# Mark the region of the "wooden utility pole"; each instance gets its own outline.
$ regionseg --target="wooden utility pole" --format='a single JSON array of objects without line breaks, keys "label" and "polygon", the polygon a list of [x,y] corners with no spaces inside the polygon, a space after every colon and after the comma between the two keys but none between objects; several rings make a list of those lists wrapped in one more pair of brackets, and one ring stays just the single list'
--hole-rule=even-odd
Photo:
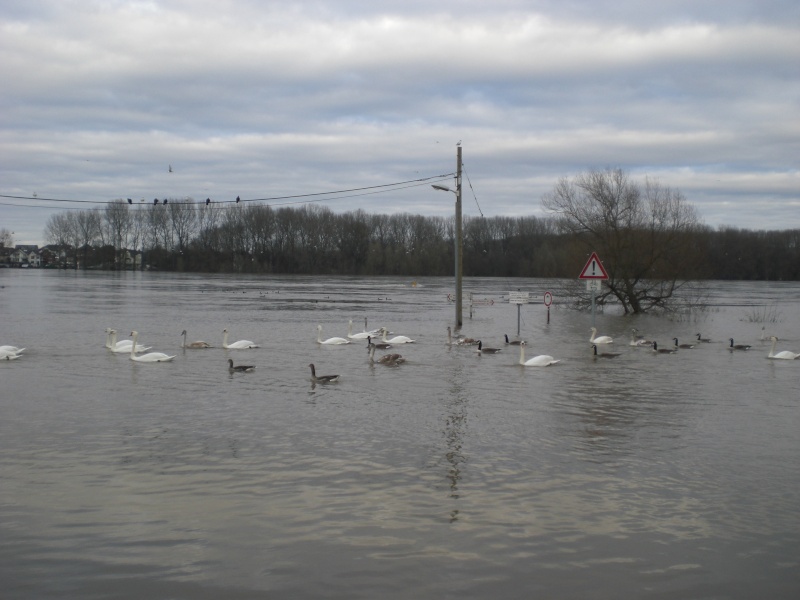
[{"label": "wooden utility pole", "polygon": [[455,314],[455,327],[457,331],[463,325],[462,312],[462,265],[463,243],[462,220],[462,148],[460,144],[457,147],[457,170],[456,193],[455,218],[455,282],[456,290],[455,305],[456,309]]}]

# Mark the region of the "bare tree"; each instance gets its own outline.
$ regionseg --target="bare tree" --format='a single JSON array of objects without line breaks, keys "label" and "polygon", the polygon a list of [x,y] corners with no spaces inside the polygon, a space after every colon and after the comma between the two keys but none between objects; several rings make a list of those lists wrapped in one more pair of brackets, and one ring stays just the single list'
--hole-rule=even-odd
[{"label": "bare tree", "polygon": [[14,243],[13,237],[13,233],[3,227],[0,231],[0,247],[5,247],[9,248],[13,247]]},{"label": "bare tree", "polygon": [[107,237],[110,241],[114,248],[115,256],[114,262],[116,269],[120,267],[122,252],[128,246],[128,236],[132,221],[127,201],[121,200],[116,200],[107,204],[104,210],[104,220],[108,235]]},{"label": "bare tree", "polygon": [[542,202],[545,208],[558,214],[561,230],[571,235],[587,251],[595,250],[602,256],[609,275],[601,300],[610,295],[618,299],[626,312],[641,313],[653,308],[667,308],[676,291],[691,281],[702,258],[696,233],[700,225],[697,213],[680,192],[661,185],[656,181],[646,180],[644,187],[635,183],[620,169],[592,171],[579,175],[571,180],[561,179],[553,191],[546,194]]}]

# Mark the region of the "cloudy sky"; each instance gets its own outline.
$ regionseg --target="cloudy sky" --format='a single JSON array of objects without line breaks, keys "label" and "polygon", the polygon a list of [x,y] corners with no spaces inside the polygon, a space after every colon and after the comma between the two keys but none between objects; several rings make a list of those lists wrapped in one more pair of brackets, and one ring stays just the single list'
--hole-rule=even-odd
[{"label": "cloudy sky", "polygon": [[[453,214],[453,195],[432,190],[428,183],[392,185],[454,172],[457,142],[462,141],[465,175],[464,215],[544,215],[540,199],[559,180],[595,168],[621,167],[637,178],[648,176],[682,191],[708,225],[764,229],[800,228],[800,4],[795,0],[527,0],[400,0],[391,3],[368,0],[265,2],[254,0],[1,0],[0,19],[0,227],[14,232],[15,243],[42,243],[46,218],[63,210],[90,208],[115,199],[187,198],[219,201],[269,199],[311,194],[336,213],[360,208],[373,213]],[[385,185],[379,193],[326,193]]]}]

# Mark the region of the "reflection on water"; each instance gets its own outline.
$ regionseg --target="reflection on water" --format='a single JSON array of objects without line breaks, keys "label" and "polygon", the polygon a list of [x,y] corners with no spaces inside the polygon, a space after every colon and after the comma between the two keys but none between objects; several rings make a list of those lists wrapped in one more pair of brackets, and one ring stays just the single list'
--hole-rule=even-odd
[{"label": "reflection on water", "polygon": [[[467,279],[466,288],[496,304],[476,306],[462,333],[502,346],[504,333],[516,333],[517,309],[501,301],[509,289],[528,289],[538,299],[547,288],[556,296],[549,323],[542,303],[522,307],[522,332],[530,354],[550,353],[562,362],[544,369],[518,366],[518,348],[488,356],[445,344],[453,307],[447,300],[451,280],[379,278],[253,277],[31,272],[0,272],[0,343],[29,347],[23,360],[0,364],[0,573],[5,598],[170,597],[390,598],[467,597],[794,597],[798,589],[800,479],[797,395],[800,361],[769,361],[761,327],[777,332],[789,349],[800,350],[800,284],[712,284],[710,309],[673,318],[621,317],[611,309],[597,316],[599,333],[615,337],[616,360],[592,360],[588,341],[591,316],[559,307],[566,281]],[[346,335],[348,320],[366,320],[418,341],[397,349],[408,361],[400,366],[370,365],[365,343],[327,347],[315,343],[317,323],[330,335]],[[139,365],[103,349],[106,327],[139,332],[143,343],[178,356],[169,364]],[[663,345],[699,332],[719,342],[665,356],[627,345],[632,326]],[[256,350],[223,350],[222,329],[262,345]],[[316,385],[310,381],[309,362],[343,377],[336,384]],[[182,329],[217,346],[207,350],[179,350]],[[750,352],[731,353],[724,347],[729,336],[754,345]],[[252,373],[228,373],[228,359],[257,366]],[[752,319],[757,314],[780,315],[766,323]]]}]

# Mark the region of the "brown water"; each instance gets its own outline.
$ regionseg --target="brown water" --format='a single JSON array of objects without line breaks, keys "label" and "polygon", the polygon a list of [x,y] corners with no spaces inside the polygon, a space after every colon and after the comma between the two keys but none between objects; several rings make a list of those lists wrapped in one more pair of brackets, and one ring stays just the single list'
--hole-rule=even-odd
[{"label": "brown water", "polygon": [[[562,362],[546,369],[520,367],[514,347],[488,357],[446,343],[446,326],[452,323],[451,279],[348,278],[121,275],[0,270],[0,343],[28,347],[22,360],[0,362],[0,579],[3,598],[713,598],[797,598],[800,588],[800,361],[769,361],[762,333],[778,333],[779,348],[800,352],[800,283],[710,284],[710,310],[676,319],[621,316],[610,311],[595,317],[600,334],[614,335],[619,358],[592,360],[588,340],[591,315],[553,306],[549,326],[540,297],[549,288],[560,302],[567,281],[466,279],[465,291],[496,302],[465,315],[464,333],[497,347],[517,330],[517,309],[503,300],[508,290],[526,289],[538,301],[521,309],[521,335],[528,340],[527,356],[550,353]],[[370,366],[364,342],[328,348],[316,345],[316,325],[323,324],[323,337],[346,335],[349,318],[361,332],[365,319],[418,341],[395,349],[408,359],[401,367]],[[167,364],[138,364],[103,348],[105,327],[139,331],[140,341],[177,357]],[[718,342],[664,356],[626,345],[633,325],[663,346],[690,341],[698,331]],[[262,348],[237,352],[221,349],[223,327],[232,338],[255,340]],[[180,350],[180,330],[217,346],[208,350]],[[338,384],[311,386],[309,361],[322,373],[341,373]],[[255,372],[229,375],[226,358],[257,366]],[[749,352],[728,352],[729,337],[754,345]]]}]

